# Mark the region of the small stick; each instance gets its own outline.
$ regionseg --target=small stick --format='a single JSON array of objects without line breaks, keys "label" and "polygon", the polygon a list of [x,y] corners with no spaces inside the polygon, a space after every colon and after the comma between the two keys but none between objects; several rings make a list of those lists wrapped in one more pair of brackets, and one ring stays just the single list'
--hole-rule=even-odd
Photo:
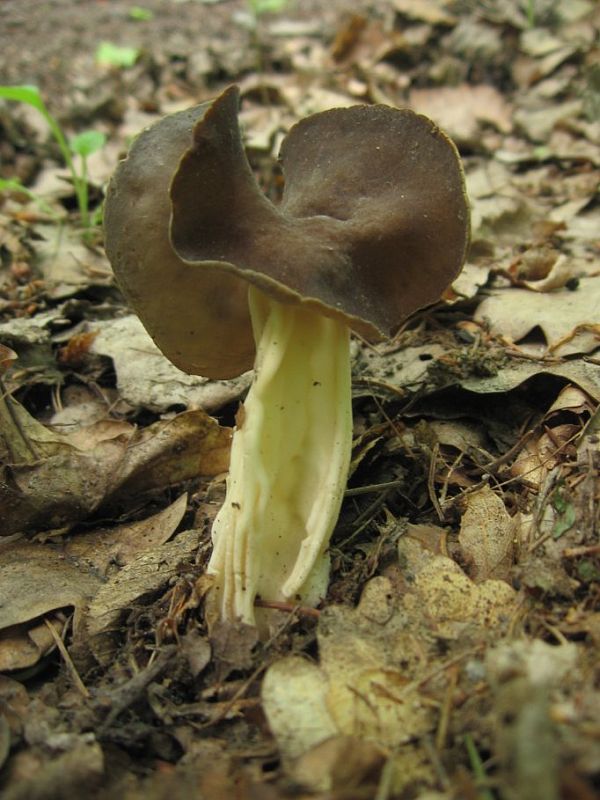
[{"label": "small stick", "polygon": [[86,699],[90,699],[90,693],[80,677],[67,649],[61,637],[50,622],[47,619],[43,619],[50,632],[76,687],[79,691]]}]

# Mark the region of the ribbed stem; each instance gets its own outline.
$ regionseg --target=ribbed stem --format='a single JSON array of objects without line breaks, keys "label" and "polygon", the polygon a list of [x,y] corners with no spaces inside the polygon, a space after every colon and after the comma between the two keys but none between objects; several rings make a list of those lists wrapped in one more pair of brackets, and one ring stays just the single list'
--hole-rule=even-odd
[{"label": "ribbed stem", "polygon": [[297,305],[285,305],[271,299],[255,288],[249,289],[249,302],[257,348],[254,379],[232,440],[230,469],[225,501],[214,522],[212,533],[214,548],[207,571],[216,577],[210,604],[221,619],[255,624],[254,603],[256,596],[269,601],[288,601],[316,605],[326,593],[329,570],[326,548],[337,520],[348,475],[352,434],[349,334],[347,325]]}]

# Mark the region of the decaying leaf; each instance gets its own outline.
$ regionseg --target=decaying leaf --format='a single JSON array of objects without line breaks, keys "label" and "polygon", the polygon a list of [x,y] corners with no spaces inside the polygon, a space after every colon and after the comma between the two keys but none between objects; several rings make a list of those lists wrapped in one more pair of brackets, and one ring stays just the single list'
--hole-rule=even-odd
[{"label": "decaying leaf", "polygon": [[182,481],[204,477],[213,477],[228,470],[231,429],[219,426],[217,422],[200,409],[180,413],[172,419],[162,420],[137,432],[130,442],[111,485],[107,503],[127,504],[134,497],[161,487],[176,485]]},{"label": "decaying leaf", "polygon": [[520,520],[511,518],[507,512],[503,500],[488,485],[481,489],[465,496],[465,510],[462,515],[459,539],[462,552],[470,567],[470,576],[477,583],[493,578],[507,581],[512,566],[516,529]]},{"label": "decaying leaf", "polygon": [[338,734],[338,729],[326,705],[328,689],[327,675],[313,663],[302,657],[290,656],[276,662],[267,672],[262,688],[263,705],[269,721],[269,725],[276,738],[283,755],[288,761],[292,761],[322,742]]},{"label": "decaying leaf", "polygon": [[[32,621],[0,630],[0,670],[7,671],[24,670],[35,665],[45,656],[55,649],[56,645],[55,636],[61,636],[67,627],[67,616],[62,612],[53,612],[46,615],[38,621]],[[54,628],[54,636],[50,629]]]},{"label": "decaying leaf", "polygon": [[80,521],[104,504],[131,505],[132,499],[143,493],[174,485],[188,479],[219,474],[227,469],[230,432],[200,410],[185,412],[170,420],[160,421],[138,432],[128,423],[112,420],[103,420],[75,431],[69,435],[56,433],[38,422],[17,402],[8,397],[0,400],[0,460],[3,464],[4,479],[0,486],[0,506],[4,512],[1,536],[32,529],[54,529]]},{"label": "decaying leaf", "polygon": [[592,361],[578,360],[568,360],[556,363],[524,359],[515,359],[507,362],[494,376],[470,376],[460,381],[461,386],[469,391],[486,394],[500,392],[509,392],[537,375],[547,375],[554,376],[575,384],[580,387],[592,398],[600,401],[600,367]]},{"label": "decaying leaf", "polygon": [[85,564],[103,578],[128,564],[145,551],[158,548],[171,538],[182,519],[187,505],[187,494],[183,494],[180,498],[159,513],[140,521],[117,526],[109,529],[100,529],[79,533],[65,541],[64,548],[69,557],[81,564]]},{"label": "decaying leaf", "polygon": [[431,629],[436,635],[451,639],[458,638],[478,629],[490,630],[496,628],[501,629],[507,625],[516,608],[517,594],[509,585],[501,580],[488,579],[476,584],[470,580],[456,562],[444,556],[431,554],[411,539],[406,538],[399,541],[399,551],[413,581],[413,590],[404,599],[404,606],[411,615],[426,614]]},{"label": "decaying leaf", "polygon": [[8,347],[3,344],[0,344],[0,375],[4,372],[17,360],[18,356],[12,349]]},{"label": "decaying leaf", "polygon": [[567,449],[580,430],[579,426],[571,424],[554,426],[550,431],[545,431],[538,436],[527,441],[511,467],[511,474],[525,478],[530,485],[538,487],[542,484],[546,477],[557,465],[563,461],[568,453]]},{"label": "decaying leaf", "polygon": [[96,592],[87,612],[85,625],[87,633],[80,642],[91,648],[96,659],[102,664],[106,664],[112,659],[118,638],[119,626],[123,614],[137,602],[166,585],[177,572],[181,562],[189,561],[198,547],[200,539],[200,530],[191,530],[179,534],[175,539],[138,556],[112,577]]},{"label": "decaying leaf", "polygon": [[73,627],[76,632],[82,620],[82,611],[101,584],[101,578],[90,569],[83,568],[72,560],[66,558],[60,546],[36,543],[8,543],[0,543],[0,670],[21,668],[32,665],[46,652],[50,643],[47,629],[43,621],[44,616],[59,610],[66,610],[68,614],[74,612]]},{"label": "decaying leaf", "polygon": [[[375,578],[366,586],[359,608],[329,607],[322,613],[319,626],[320,667],[300,657],[291,656],[275,663],[266,673],[262,690],[263,707],[288,769],[305,786],[313,790],[339,789],[348,775],[357,781],[360,775],[381,769],[387,748],[393,748],[429,731],[435,722],[432,712],[421,696],[417,680],[422,652],[418,642],[418,634],[402,611],[396,609],[390,582],[384,578]],[[350,762],[345,768],[340,763],[339,752],[347,753],[344,760]]]},{"label": "decaying leaf", "polygon": [[103,253],[85,246],[79,231],[72,227],[45,224],[37,227],[39,236],[34,242],[38,262],[45,281],[48,294],[56,299],[70,297],[79,289],[95,284],[106,285],[113,281],[112,271]]},{"label": "decaying leaf", "polygon": [[90,447],[79,447],[71,442],[68,437],[56,433],[40,424],[19,404],[11,398],[0,398],[0,460],[4,479],[0,485],[0,505],[3,517],[1,536],[27,530],[58,528],[74,520],[81,519],[99,505],[126,450],[133,428],[117,422],[109,433],[104,425],[101,437],[91,436]]},{"label": "decaying leaf", "polygon": [[425,735],[435,725],[435,716],[421,691],[419,681],[427,671],[429,648],[435,636],[456,638],[470,628],[491,630],[506,623],[515,609],[516,593],[504,582],[490,579],[476,586],[451,559],[426,552],[418,542],[402,540],[403,563],[411,575],[411,591],[401,598],[396,596],[391,581],[383,577],[374,578],[366,586],[358,607],[330,606],[321,613],[318,631],[320,666],[298,657],[288,657],[270,667],[263,682],[262,699],[267,718],[290,770],[313,789],[332,786],[332,772],[315,770],[312,781],[303,756],[313,748],[322,748],[336,736],[354,737],[386,750],[404,745],[413,738]]},{"label": "decaying leaf", "polygon": [[[577,387],[568,385],[562,390],[545,415],[542,426],[537,434],[527,439],[511,467],[511,474],[526,478],[529,484],[539,489],[547,478],[558,465],[575,456],[576,443],[587,415],[593,413],[594,405],[586,393]],[[580,422],[563,422],[560,414],[566,410],[581,418]]]}]

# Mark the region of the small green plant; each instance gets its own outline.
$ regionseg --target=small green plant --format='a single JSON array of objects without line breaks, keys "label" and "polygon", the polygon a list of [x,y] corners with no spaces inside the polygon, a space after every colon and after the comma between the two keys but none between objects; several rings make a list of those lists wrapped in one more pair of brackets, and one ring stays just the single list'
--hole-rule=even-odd
[{"label": "small green plant", "polygon": [[485,770],[485,766],[478,751],[473,738],[471,734],[464,734],[464,741],[473,774],[479,786],[478,800],[494,800],[494,796],[491,790],[486,787],[486,783],[488,783],[488,778]]},{"label": "small green plant", "polygon": [[261,30],[261,19],[264,14],[271,13],[277,13],[283,10],[288,4],[289,0],[246,0],[248,12],[246,20],[244,24],[249,34],[250,40],[250,46],[256,55],[256,70],[260,77],[260,89],[264,105],[269,106],[269,100],[268,92],[264,83],[264,75],[266,71],[266,57],[265,55],[266,47]]},{"label": "small green plant", "polygon": [[139,56],[140,52],[138,48],[126,46],[120,46],[107,41],[103,41],[98,45],[95,56],[96,63],[100,65],[121,68],[125,68],[133,66],[136,62]]},{"label": "small green plant", "polygon": [[276,13],[282,10],[288,4],[289,0],[247,0],[250,11],[255,18],[267,13]]},{"label": "small green plant", "polygon": [[146,8],[141,6],[135,5],[130,8],[128,15],[132,20],[139,21],[148,21],[154,19],[154,12]]},{"label": "small green plant", "polygon": [[81,216],[84,227],[89,227],[90,223],[89,209],[87,160],[89,156],[103,148],[106,141],[105,133],[93,130],[89,130],[80,133],[70,139],[69,144],[72,153],[79,156],[81,164],[80,173],[80,183],[82,187],[81,196],[78,192],[78,203]]},{"label": "small green plant", "polygon": [[557,488],[552,498],[552,503],[555,513],[555,519],[552,531],[552,535],[554,539],[558,539],[574,525],[576,521],[576,510],[568,495],[563,484]]},{"label": "small green plant", "polygon": [[[85,230],[90,227],[89,200],[87,174],[87,158],[94,152],[102,148],[105,142],[105,134],[94,131],[87,131],[79,134],[68,141],[55,117],[48,110],[36,86],[20,85],[22,86],[0,86],[0,99],[11,100],[27,104],[38,110],[47,123],[59,147],[66,166],[69,171],[75,192],[82,226]],[[81,169],[77,168],[74,159],[78,155],[81,160]]]}]

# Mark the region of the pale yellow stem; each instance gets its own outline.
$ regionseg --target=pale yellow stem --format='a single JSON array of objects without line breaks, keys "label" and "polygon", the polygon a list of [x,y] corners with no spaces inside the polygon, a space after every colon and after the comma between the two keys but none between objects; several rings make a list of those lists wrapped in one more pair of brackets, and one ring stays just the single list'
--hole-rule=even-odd
[{"label": "pale yellow stem", "polygon": [[254,379],[233,437],[230,468],[225,501],[214,522],[212,533],[214,548],[207,571],[216,577],[210,605],[221,619],[255,624],[254,603],[256,596],[268,601],[300,602],[315,606],[325,595],[330,567],[326,549],[337,520],[348,475],[352,435],[349,330],[343,323],[297,305],[285,305],[273,300],[258,290],[250,288],[249,302],[257,348]]}]

